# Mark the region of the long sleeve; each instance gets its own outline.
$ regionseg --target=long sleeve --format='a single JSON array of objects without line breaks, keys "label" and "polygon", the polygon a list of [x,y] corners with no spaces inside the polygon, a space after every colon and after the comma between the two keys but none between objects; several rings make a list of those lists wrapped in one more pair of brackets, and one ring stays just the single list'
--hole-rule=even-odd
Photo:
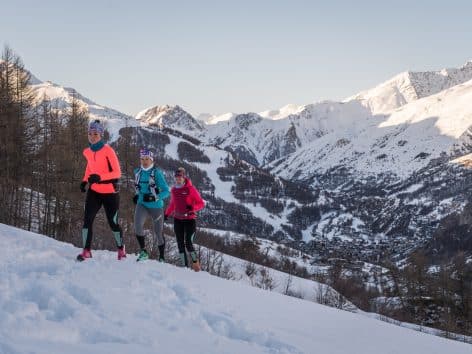
[{"label": "long sleeve", "polygon": [[193,211],[197,212],[198,211],[204,208],[205,204],[204,200],[201,198],[200,194],[196,188],[194,187],[192,187],[192,191],[193,207]]},{"label": "long sleeve", "polygon": [[87,160],[86,170],[85,168],[85,173],[82,180],[83,181],[87,182],[90,175],[92,174],[90,170],[88,161]]},{"label": "long sleeve", "polygon": [[166,199],[170,196],[170,192],[169,187],[161,171],[160,170],[156,170],[156,179],[157,185],[159,189],[159,199],[162,200]]},{"label": "long sleeve", "polygon": [[103,180],[108,180],[119,179],[121,176],[121,170],[119,162],[116,154],[114,150],[110,147],[108,147],[106,156],[107,162],[109,165],[109,171],[111,168],[111,172],[105,173],[104,173],[100,176],[102,181]]},{"label": "long sleeve", "polygon": [[171,196],[169,204],[166,210],[165,211],[165,215],[168,216],[172,215],[174,213],[175,207],[175,203],[174,198],[171,191]]}]

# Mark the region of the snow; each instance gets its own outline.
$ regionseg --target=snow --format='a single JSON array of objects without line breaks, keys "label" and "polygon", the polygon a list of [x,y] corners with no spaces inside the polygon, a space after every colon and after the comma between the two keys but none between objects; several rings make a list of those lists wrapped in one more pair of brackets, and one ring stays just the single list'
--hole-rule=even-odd
[{"label": "snow", "polygon": [[[300,113],[306,107],[293,104],[288,104],[283,107],[279,109],[275,110],[267,110],[259,113],[259,116],[266,118],[270,120],[276,120],[283,119],[291,115]],[[221,122],[225,122],[229,121],[239,114],[229,112],[223,114],[215,115],[204,113],[198,115],[196,119],[203,122],[207,125],[213,125]]]},{"label": "snow", "polygon": [[146,109],[138,113],[135,118],[143,126],[147,126],[152,125],[161,128],[170,128],[182,131],[188,134],[194,135],[203,129],[200,123],[188,113],[179,106],[164,105],[162,106],[154,106]]},{"label": "snow", "polygon": [[107,107],[100,105],[85,97],[71,88],[64,87],[49,81],[44,82],[34,79],[31,86],[35,101],[38,105],[46,98],[51,104],[53,109],[57,109],[63,113],[70,109],[74,96],[80,106],[84,108],[88,111],[90,120],[99,119],[104,122],[106,128],[110,134],[110,142],[114,141],[119,138],[119,130],[124,127],[134,127],[139,126],[139,122],[132,117]]},{"label": "snow", "polygon": [[[364,225],[363,221],[349,213],[344,213],[337,215],[337,212],[329,212],[322,215],[319,223],[314,225],[313,230],[316,225],[315,233],[316,235],[325,237],[331,242],[335,236],[342,241],[352,241],[351,237],[338,233],[339,232],[336,227],[328,227],[331,225],[344,225],[351,222],[351,227],[357,231],[360,231]],[[325,228],[329,229],[329,232],[324,232]]]},{"label": "snow", "polygon": [[185,141],[184,140],[171,135],[168,135],[170,140],[170,143],[165,146],[165,153],[171,158],[176,160],[180,160],[178,153],[178,145],[181,141]]},{"label": "snow", "polygon": [[[438,94],[419,100],[413,104],[408,105],[392,114],[386,121],[379,125],[380,128],[387,127],[396,126],[407,123],[410,125],[420,124],[430,119],[432,124],[424,125],[421,129],[425,128],[438,130],[439,134],[457,139],[469,128],[472,117],[471,111],[466,108],[472,96],[472,79],[464,84],[453,87]],[[446,104],[442,101],[446,99]],[[424,130],[421,135],[424,135]]]},{"label": "snow", "polygon": [[[279,109],[275,110],[267,110],[259,113],[258,115],[264,118],[271,120],[278,120],[286,118],[291,115],[300,113],[306,106],[302,106],[293,104],[288,104],[283,107]],[[229,112],[222,114],[218,115],[214,115],[205,113],[198,115],[197,119],[204,122],[207,125],[213,125],[221,122],[225,122],[229,121],[239,114]]]},{"label": "snow", "polygon": [[[232,275],[232,280],[258,288],[262,284],[261,271],[263,269],[271,280],[272,287],[271,291],[283,294],[288,290],[290,293],[295,294],[298,298],[313,302],[317,302],[320,297],[324,297],[325,304],[333,305],[338,305],[336,300],[340,297],[339,293],[329,286],[325,284],[291,275],[271,268],[254,264],[256,272],[253,277],[249,277],[245,272],[250,262],[224,254],[222,256],[225,265],[229,265]],[[344,310],[355,312],[360,310],[346,299],[343,302],[340,306]],[[261,251],[268,250],[268,255],[275,257],[276,253],[268,243],[262,243]]]},{"label": "snow", "polygon": [[444,153],[451,153],[460,143],[469,143],[467,133],[472,121],[472,109],[470,103],[472,99],[472,80],[432,95],[419,99],[401,107],[389,115],[368,115],[352,120],[352,116],[346,111],[345,124],[338,124],[336,130],[327,130],[326,134],[304,145],[294,153],[288,156],[283,163],[274,168],[273,172],[284,178],[292,179],[297,171],[301,171],[297,178],[301,179],[308,178],[316,172],[323,173],[334,166],[343,165],[357,172],[359,176],[393,173],[400,178],[406,178],[414,172],[426,166],[431,159],[440,157]]},{"label": "snow", "polygon": [[[228,157],[229,153],[225,151],[209,146],[201,146],[200,148],[204,150],[205,155],[210,158],[210,163],[192,163],[193,165],[206,172],[215,187],[215,196],[220,198],[228,202],[238,203],[238,200],[232,195],[231,189],[234,185],[234,183],[230,181],[221,181],[217,171],[218,168],[224,165],[224,160]],[[178,153],[178,144],[185,140],[169,134],[170,142],[171,143],[166,145],[165,150],[166,155],[175,160],[180,160]]]},{"label": "snow", "polygon": [[303,242],[308,243],[313,240],[313,233],[312,235],[313,229],[318,225],[314,224],[310,226],[309,227],[302,231],[302,238]]},{"label": "snow", "polygon": [[230,113],[226,113],[219,115],[208,115],[198,117],[206,124],[209,125],[218,124],[216,123],[227,121],[231,119],[237,115],[234,113],[228,112]]},{"label": "snow", "polygon": [[351,215],[352,221],[352,227],[357,231],[361,231],[362,229],[365,225],[365,223],[360,219]]},{"label": "snow", "polygon": [[224,161],[231,155],[226,151],[209,146],[204,147],[206,156],[210,158],[210,164],[196,163],[192,163],[196,166],[206,172],[208,176],[211,180],[215,188],[215,196],[216,196],[228,202],[239,203],[239,201],[232,195],[231,189],[235,184],[231,181],[222,181],[217,173],[217,169],[225,165]]},{"label": "snow", "polygon": [[404,191],[407,193],[413,193],[417,191],[423,187],[425,185],[422,183],[417,183],[419,184],[414,184],[409,187]]},{"label": "snow", "polygon": [[276,120],[282,119],[294,114],[298,114],[298,113],[302,112],[305,107],[306,106],[301,106],[293,104],[289,104],[277,110],[269,110],[259,113],[259,115],[265,118]]},{"label": "snow", "polygon": [[463,83],[472,79],[472,62],[469,61],[460,68],[444,69],[439,71],[423,72],[403,72],[371,89],[362,92],[346,99],[345,102],[356,100],[360,102],[370,110],[374,114],[390,114],[396,109],[402,106],[424,97],[436,94],[444,90]]},{"label": "snow", "polygon": [[95,251],[92,259],[80,264],[73,260],[79,249],[45,237],[0,224],[0,353],[5,354],[34,353],[166,353],[326,353],[376,353],[454,354],[471,353],[469,345],[399,327],[364,316],[281,295],[212,276],[204,272],[199,273],[152,261],[140,264],[135,262],[135,256],[130,256],[125,261],[117,262],[115,252]]},{"label": "snow", "polygon": [[[283,145],[287,143],[287,131],[294,131],[301,147],[309,144],[324,134],[346,129],[353,132],[357,131],[357,122],[369,115],[367,109],[357,102],[347,103],[326,101],[299,107],[299,112],[277,120],[264,118],[258,114],[252,113],[245,115],[237,115],[229,120],[208,126],[206,135],[209,142],[216,142],[223,148],[230,146],[240,146],[253,152],[259,164],[263,165],[267,163],[267,156],[278,150],[283,154]],[[295,140],[292,144],[298,144]]]},{"label": "snow", "polygon": [[262,207],[260,203],[256,203],[255,205],[251,203],[245,203],[237,202],[240,204],[248,208],[252,213],[256,217],[260,219],[273,226],[276,231],[281,229],[281,225],[287,222],[286,214],[282,217],[270,213],[263,207]]}]

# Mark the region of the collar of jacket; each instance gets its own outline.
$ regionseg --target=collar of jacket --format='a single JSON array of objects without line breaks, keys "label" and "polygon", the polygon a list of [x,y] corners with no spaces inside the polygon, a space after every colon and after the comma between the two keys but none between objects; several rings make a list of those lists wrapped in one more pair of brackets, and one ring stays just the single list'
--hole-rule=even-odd
[{"label": "collar of jacket", "polygon": [[142,170],[145,171],[149,171],[154,168],[154,164],[151,164],[149,167],[145,168],[142,166],[141,167]]},{"label": "collar of jacket", "polygon": [[100,141],[94,144],[90,144],[89,142],[89,145],[90,149],[94,152],[96,152],[100,150],[105,145],[103,141],[101,139]]}]

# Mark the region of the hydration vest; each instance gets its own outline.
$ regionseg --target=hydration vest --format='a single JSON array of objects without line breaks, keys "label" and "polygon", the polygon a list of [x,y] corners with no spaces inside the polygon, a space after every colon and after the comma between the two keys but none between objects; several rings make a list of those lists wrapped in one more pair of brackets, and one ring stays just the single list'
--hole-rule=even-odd
[{"label": "hydration vest", "polygon": [[[156,188],[155,177],[155,172],[157,168],[153,167],[150,172],[150,174],[148,184],[150,192],[156,199],[157,201],[158,197],[157,195],[159,192],[158,188]],[[140,190],[140,181],[141,173],[143,170],[141,166],[137,172],[136,171],[135,178],[135,190],[136,194],[139,194]]]}]

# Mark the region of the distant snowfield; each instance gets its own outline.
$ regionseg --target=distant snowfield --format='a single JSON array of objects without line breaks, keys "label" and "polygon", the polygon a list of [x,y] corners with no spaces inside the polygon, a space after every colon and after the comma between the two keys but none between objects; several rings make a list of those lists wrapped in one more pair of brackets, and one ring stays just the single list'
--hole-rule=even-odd
[{"label": "distant snowfield", "polygon": [[0,354],[38,353],[141,353],[330,353],[467,354],[471,354],[471,346],[399,327],[360,315],[346,312],[250,287],[240,283],[220,279],[203,272],[199,273],[151,261],[139,265],[131,255],[125,261],[117,262],[115,252],[94,251],[94,258],[83,263],[73,261],[79,249],[48,238],[0,224]]}]

